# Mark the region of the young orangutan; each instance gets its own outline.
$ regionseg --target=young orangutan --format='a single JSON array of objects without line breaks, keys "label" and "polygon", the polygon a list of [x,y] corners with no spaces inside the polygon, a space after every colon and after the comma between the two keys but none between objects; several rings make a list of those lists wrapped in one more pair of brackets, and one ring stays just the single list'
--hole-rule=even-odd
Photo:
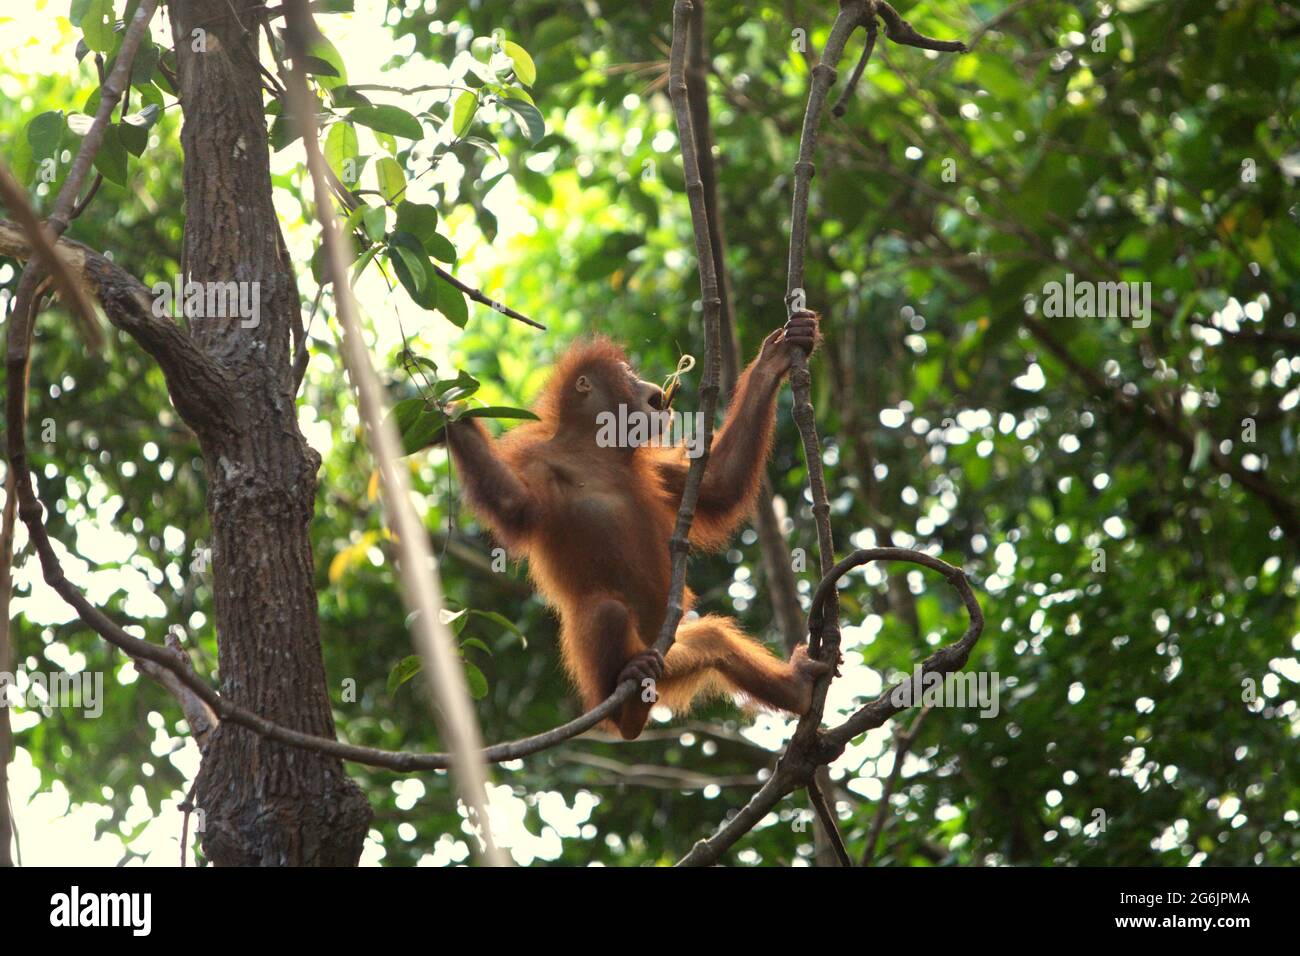
[{"label": "young orangutan", "polygon": [[[666,659],[652,648],[665,617],[670,573],[669,543],[688,468],[685,448],[646,444],[609,447],[608,416],[657,415],[666,409],[662,389],[635,376],[622,350],[606,338],[573,345],[560,361],[533,409],[540,420],[523,424],[494,442],[476,418],[447,424],[447,442],[460,474],[469,504],[513,555],[528,558],[532,578],[560,617],[563,660],[588,710],[606,698],[622,680],[652,678],[659,701],[680,714],[705,694],[733,692],[765,705],[802,715],[810,705],[812,682],[827,669],[800,646],[786,662],[743,633],[732,619],[710,614],[681,624]],[[691,544],[704,550],[721,548],[752,510],[771,445],[778,389],[790,368],[794,349],[814,350],[818,340],[817,315],[802,311],[764,340],[759,354],[740,377],[724,423],[713,442],[690,534]],[[636,696],[626,703],[615,721],[625,740],[639,736],[653,704]],[[695,595],[684,591],[684,608],[689,610]]]}]

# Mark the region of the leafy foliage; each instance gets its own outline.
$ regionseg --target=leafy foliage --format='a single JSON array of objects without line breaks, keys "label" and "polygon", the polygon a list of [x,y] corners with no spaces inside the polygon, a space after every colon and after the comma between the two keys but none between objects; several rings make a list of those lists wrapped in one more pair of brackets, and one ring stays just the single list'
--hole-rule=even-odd
[{"label": "leafy foliage", "polygon": [[[1300,227],[1295,204],[1298,25],[1269,2],[952,4],[935,0],[902,11],[924,33],[975,40],[974,52],[954,58],[881,43],[844,115],[824,127],[814,183],[807,291],[828,339],[813,374],[838,546],[933,545],[977,580],[990,626],[969,668],[1001,675],[999,714],[940,708],[928,716],[895,790],[877,862],[895,864],[1235,865],[1300,861],[1296,680],[1300,680],[1297,539],[1250,475],[1299,508],[1295,407],[1300,403]],[[553,619],[459,503],[437,435],[450,400],[491,418],[518,414],[572,336],[598,331],[625,341],[648,378],[701,347],[684,186],[665,92],[667,19],[664,5],[485,0],[476,4],[392,5],[394,48],[447,67],[444,88],[396,95],[363,88],[341,18],[318,18],[336,44],[316,51],[325,148],[358,250],[354,283],[379,270],[404,325],[391,354],[392,397],[414,477],[444,550],[443,573],[486,737],[495,741],[541,731],[577,713],[558,667]],[[209,581],[190,560],[207,535],[201,459],[167,403],[160,373],[123,339],[104,362],[84,356],[67,323],[47,317],[39,327],[30,421],[55,420],[59,438],[32,451],[54,535],[76,556],[81,525],[94,520],[132,537],[130,556],[96,566],[143,574],[161,606],[145,609],[121,586],[99,600],[159,642],[169,623],[188,624],[203,669],[216,662]],[[700,719],[627,746],[589,738],[494,771],[523,809],[520,858],[567,863],[667,863],[745,801],[786,726],[719,703]],[[323,458],[314,534],[325,654],[341,737],[379,747],[440,748],[395,592],[393,554],[332,336],[317,327],[300,408]],[[834,10],[710,1],[712,123],[740,341],[747,357],[782,319],[790,178],[809,76]],[[102,191],[72,232],[149,283],[179,272],[181,210],[177,109],[160,50],[101,152]],[[180,716],[163,692],[142,680],[107,696],[104,717],[87,722],[55,708],[18,736],[48,782],[109,811],[104,826],[123,834],[133,787],[156,809],[186,784],[174,764],[151,753],[150,711],[178,738]],[[839,708],[869,698],[962,626],[941,581],[868,567],[842,592],[847,658]],[[110,0],[76,0],[71,13],[91,57],[48,75],[0,76],[24,95],[0,101],[5,159],[42,202],[57,191],[82,121],[98,103],[92,54],[110,59],[116,43]],[[413,791],[387,773],[350,767],[372,798],[386,864],[410,864],[464,837],[446,774],[427,775]],[[691,566],[700,608],[737,615],[750,631],[777,640],[754,532]],[[892,764],[890,734],[868,733],[832,769],[849,849],[861,852]],[[1151,319],[1043,317],[1047,286],[1066,278],[1151,283]],[[48,670],[71,649],[114,681],[130,680],[130,666],[72,622],[19,619],[19,661]],[[797,437],[783,404],[771,471],[794,547],[816,552]],[[792,800],[739,845],[733,863],[790,863],[812,855],[806,809]],[[542,336],[466,299],[441,273],[469,267],[478,285],[550,327]],[[302,175],[276,173],[276,189],[305,208]],[[290,131],[268,97],[272,146],[286,151]],[[389,303],[365,302],[378,334],[389,321]]]}]

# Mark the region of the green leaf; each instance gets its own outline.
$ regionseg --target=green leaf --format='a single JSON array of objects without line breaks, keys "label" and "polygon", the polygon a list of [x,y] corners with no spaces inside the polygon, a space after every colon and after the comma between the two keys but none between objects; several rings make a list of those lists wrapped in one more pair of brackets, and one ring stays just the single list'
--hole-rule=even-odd
[{"label": "green leaf", "polygon": [[435,233],[425,241],[425,246],[431,257],[440,261],[454,265],[457,260],[457,252],[450,240],[438,233]]},{"label": "green leaf", "polygon": [[147,130],[155,126],[162,114],[162,106],[161,102],[148,105],[138,112],[128,115],[123,122],[129,125],[140,127]]},{"label": "green leaf", "polygon": [[352,86],[341,85],[328,91],[334,107],[340,109],[347,109],[372,106],[370,99]]},{"label": "green leaf", "polygon": [[349,285],[354,286],[361,274],[383,247],[381,244],[376,243],[364,251],[358,258],[353,268],[352,277]]},{"label": "green leaf", "polygon": [[460,94],[455,103],[452,114],[453,132],[457,138],[464,136],[472,124],[478,105],[477,93],[466,91]]},{"label": "green leaf", "polygon": [[159,48],[147,40],[140,45],[132,62],[131,75],[131,84],[150,82],[161,56]]},{"label": "green leaf", "polygon": [[480,383],[472,376],[462,370],[458,370],[456,378],[440,381],[434,388],[435,394],[439,396],[440,400],[447,402],[464,399],[474,394],[480,388]]},{"label": "green leaf", "polygon": [[[407,233],[395,232],[388,237],[389,257],[400,283],[415,302],[424,308],[431,310],[437,308],[439,291],[435,282],[429,281],[433,276],[433,270],[423,246],[417,238]],[[413,259],[419,263],[418,273],[407,265]],[[398,247],[404,249],[408,256],[392,251]]]},{"label": "green leaf", "polygon": [[536,105],[532,97],[526,89],[518,85],[510,85],[499,89],[499,95],[504,99],[517,99],[534,106]]},{"label": "green leaf", "polygon": [[[307,52],[305,69],[317,75],[317,83],[322,89],[330,90],[347,84],[347,71],[340,53],[329,40],[322,35],[318,37]],[[332,69],[333,73],[321,72],[326,68]]]},{"label": "green leaf", "polygon": [[61,141],[66,124],[62,110],[41,113],[28,124],[26,131],[26,138],[31,147],[32,155],[39,159],[51,156],[55,154]]},{"label": "green leaf", "polygon": [[462,139],[463,143],[472,147],[488,153],[497,159],[501,159],[501,154],[495,145],[488,141],[480,137],[472,136],[467,136]]},{"label": "green leaf", "polygon": [[142,155],[148,144],[149,135],[147,127],[122,122],[118,127],[119,134],[123,145],[129,153],[138,157]]},{"label": "green leaf", "polygon": [[296,127],[296,124],[290,123],[286,117],[281,115],[275,117],[272,123],[269,135],[269,141],[273,150],[278,152],[300,137],[300,133]]},{"label": "green leaf", "polygon": [[394,159],[390,157],[381,157],[376,164],[376,173],[380,192],[388,203],[394,203],[399,200],[406,190],[406,176],[400,164]]},{"label": "green leaf", "polygon": [[437,277],[435,281],[437,292],[437,310],[459,328],[464,328],[468,321],[468,306],[463,293],[441,277]]},{"label": "green leaf", "polygon": [[374,242],[379,242],[384,238],[387,212],[386,207],[363,205],[362,210],[362,220],[367,237]]},{"label": "green leaf", "polygon": [[532,86],[536,79],[536,67],[531,57],[523,47],[511,41],[506,41],[503,45],[504,51],[511,59],[516,76],[525,86]]},{"label": "green leaf", "polygon": [[102,144],[94,160],[94,167],[108,180],[119,185],[125,186],[127,182],[128,156],[126,148],[120,136],[118,124],[111,124],[105,129]]},{"label": "green leaf", "polygon": [[482,204],[477,204],[475,208],[476,221],[480,230],[490,243],[495,240],[498,230],[498,221],[496,216]]},{"label": "green leaf", "polygon": [[360,169],[356,161],[359,154],[358,138],[355,128],[351,123],[345,121],[333,123],[325,137],[324,156],[328,164],[337,177],[349,188],[355,188]]},{"label": "green leaf", "polygon": [[527,638],[523,631],[510,619],[497,612],[471,609],[471,614],[484,618],[501,626],[518,637],[523,646],[527,648]]},{"label": "green leaf", "polygon": [[414,398],[401,401],[394,405],[390,418],[402,438],[403,455],[410,455],[434,444],[446,423],[446,418],[439,409],[429,407],[424,398]]},{"label": "green leaf", "polygon": [[[412,295],[415,299],[423,290],[428,280],[428,274],[420,257],[406,246],[391,246],[391,251],[402,261],[415,287]],[[403,280],[404,286],[407,281]]]},{"label": "green leaf", "polygon": [[111,52],[115,43],[114,29],[115,17],[112,0],[90,0],[82,16],[80,23],[87,46],[92,50],[102,53]]},{"label": "green leaf", "polygon": [[37,168],[37,163],[32,154],[32,148],[26,137],[18,137],[13,144],[8,157],[12,172],[15,178],[21,185],[26,186],[30,183]]},{"label": "green leaf", "polygon": [[502,103],[516,118],[520,123],[521,127],[528,133],[530,143],[535,144],[545,135],[545,123],[540,113],[535,106],[518,99],[503,99]]},{"label": "green leaf", "polygon": [[438,215],[436,208],[430,205],[401,200],[397,207],[396,229],[414,235],[427,245],[428,238],[436,234]]},{"label": "green leaf", "polygon": [[467,410],[459,417],[466,418],[517,419],[539,420],[538,416],[528,409],[500,406],[484,406]]},{"label": "green leaf", "polygon": [[[134,88],[138,91],[142,106],[146,109],[150,107],[157,107],[160,112],[164,106],[164,97],[160,89],[150,81],[145,83],[134,84]],[[131,115],[141,115],[137,113]]]},{"label": "green leaf", "polygon": [[424,131],[418,119],[408,112],[397,107],[388,105],[368,107],[360,107],[351,111],[348,118],[353,122],[361,124],[379,132],[390,134],[413,140],[423,139]]},{"label": "green leaf", "polygon": [[390,696],[394,694],[399,687],[413,678],[422,671],[422,661],[418,655],[412,655],[402,659],[391,669],[387,683],[387,691]]},{"label": "green leaf", "polygon": [[464,667],[466,679],[471,697],[475,700],[481,700],[486,697],[489,691],[488,681],[479,668],[466,660]]},{"label": "green leaf", "polygon": [[467,648],[472,648],[483,652],[491,656],[492,653],[488,646],[480,639],[471,637],[463,640],[461,644],[462,653]]},{"label": "green leaf", "polygon": [[302,67],[305,72],[316,76],[339,77],[341,72],[334,65],[319,57],[308,55],[303,58]]}]

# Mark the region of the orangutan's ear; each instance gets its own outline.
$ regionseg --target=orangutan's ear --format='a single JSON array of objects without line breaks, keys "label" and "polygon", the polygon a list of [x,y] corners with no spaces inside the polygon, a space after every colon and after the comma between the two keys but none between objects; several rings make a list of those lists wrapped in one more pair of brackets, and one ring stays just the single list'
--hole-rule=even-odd
[{"label": "orangutan's ear", "polygon": [[591,381],[586,375],[580,375],[575,382],[575,388],[578,393],[585,394],[591,392],[593,388]]}]

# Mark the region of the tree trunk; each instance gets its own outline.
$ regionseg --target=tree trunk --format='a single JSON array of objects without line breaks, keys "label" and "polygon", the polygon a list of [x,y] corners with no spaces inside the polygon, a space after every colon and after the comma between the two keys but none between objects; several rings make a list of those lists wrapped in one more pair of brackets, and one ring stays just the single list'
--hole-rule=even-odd
[{"label": "tree trunk", "polygon": [[[260,316],[257,326],[245,328],[239,318],[191,318],[193,340],[227,372],[234,425],[226,428],[194,421],[204,456],[213,539],[212,562],[221,694],[283,725],[321,736],[335,736],[322,657],[309,526],[313,513],[319,455],[306,444],[296,421],[290,341],[301,335],[302,321],[295,279],[272,202],[268,146],[257,57],[258,5],[245,0],[170,0],[183,113],[186,282],[260,282]],[[222,723],[208,743],[198,781],[204,853],[216,865],[355,865],[372,815],[367,800],[337,759],[272,743],[244,729]]]}]

